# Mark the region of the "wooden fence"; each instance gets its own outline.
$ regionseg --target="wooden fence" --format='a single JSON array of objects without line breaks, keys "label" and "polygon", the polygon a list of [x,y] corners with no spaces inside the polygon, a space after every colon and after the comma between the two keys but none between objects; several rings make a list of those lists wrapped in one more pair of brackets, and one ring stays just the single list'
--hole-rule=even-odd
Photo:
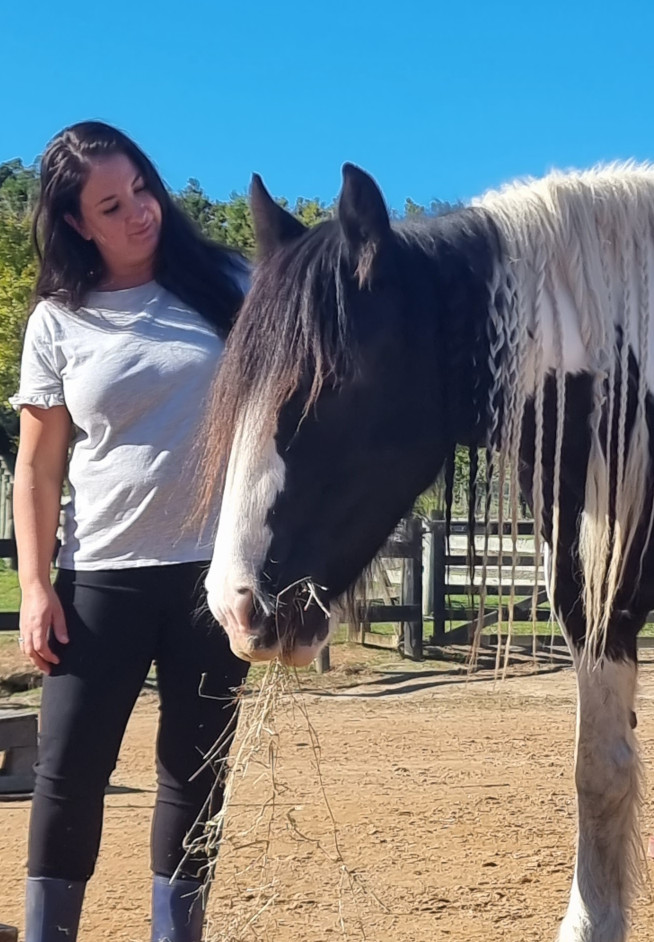
[{"label": "wooden fence", "polygon": [[[421,659],[423,651],[423,529],[421,521],[416,518],[410,518],[402,523],[379,555],[371,592],[381,588],[382,599],[359,605],[359,619],[357,623],[348,625],[349,640],[375,646],[396,648],[399,642],[396,637],[375,631],[375,625],[381,623],[398,623],[402,649],[406,657]],[[401,561],[399,582],[388,578],[388,570],[383,566],[390,561]]]},{"label": "wooden fence", "polygon": [[[476,604],[481,592],[481,580],[483,526],[476,524],[474,557],[469,550],[467,521],[453,520],[450,532],[450,546],[448,551],[444,520],[435,519],[427,522],[412,518],[405,522],[380,553],[379,561],[383,571],[389,560],[402,559],[402,576],[395,588],[393,604],[379,604],[373,592],[374,601],[360,608],[359,624],[348,624],[348,639],[370,646],[399,648],[408,657],[420,659],[429,647],[470,642],[478,623],[479,610]],[[531,620],[533,588],[537,582],[537,601],[539,605],[547,600],[542,570],[536,567],[533,545],[533,521],[524,520],[517,523],[518,549],[516,560],[517,581],[514,586],[514,621]],[[486,594],[493,597],[501,590],[503,600],[502,617],[507,618],[513,560],[510,522],[503,523],[502,555],[499,551],[499,524],[490,524],[490,540],[486,573]],[[487,600],[482,615],[484,628],[499,622],[499,606]],[[380,622],[399,624],[398,635],[375,633],[374,625]],[[463,596],[474,601],[464,609],[450,604],[452,596]],[[549,611],[537,610],[536,621],[549,621]],[[430,619],[433,626],[431,635],[424,639],[425,618]]]},{"label": "wooden fence", "polygon": [[[482,574],[484,529],[481,523],[476,524],[474,554],[469,544],[468,521],[452,521],[450,533],[450,549],[448,553],[444,521],[434,520],[426,526],[428,543],[427,558],[429,581],[427,611],[433,618],[432,644],[438,645],[470,642],[479,622],[479,598],[482,593],[481,578]],[[517,523],[517,553],[513,559],[512,522],[503,522],[501,553],[499,523],[491,522],[489,530],[489,548],[486,560],[485,595],[493,598],[502,595],[502,619],[509,617],[508,605],[511,592],[514,596],[513,621],[531,621],[535,584],[537,606],[547,601],[542,564],[536,565],[533,521],[522,520]],[[490,603],[487,597],[482,614],[483,627],[489,627],[498,623],[500,616],[499,603]],[[465,612],[449,603],[453,596],[464,596],[470,601]],[[550,622],[550,611],[536,609],[536,622]],[[510,583],[515,563],[516,582]],[[452,628],[452,622],[464,622]]]}]

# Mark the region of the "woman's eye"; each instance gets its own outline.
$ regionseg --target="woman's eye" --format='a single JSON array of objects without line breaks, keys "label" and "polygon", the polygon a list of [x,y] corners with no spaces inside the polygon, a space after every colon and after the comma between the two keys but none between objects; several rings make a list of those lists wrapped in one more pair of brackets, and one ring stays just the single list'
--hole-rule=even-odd
[{"label": "woman's eye", "polygon": [[134,193],[139,193],[144,191],[148,189],[147,185],[145,184],[138,184],[134,189]]},{"label": "woman's eye", "polygon": [[102,213],[105,215],[109,215],[115,213],[118,208],[118,204],[115,204],[115,205],[109,208]]}]

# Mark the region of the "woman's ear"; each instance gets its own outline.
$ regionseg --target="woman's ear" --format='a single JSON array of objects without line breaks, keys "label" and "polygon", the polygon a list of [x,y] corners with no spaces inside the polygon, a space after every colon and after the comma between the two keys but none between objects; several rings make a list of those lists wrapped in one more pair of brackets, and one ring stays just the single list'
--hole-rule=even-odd
[{"label": "woman's ear", "polygon": [[64,214],[64,219],[68,225],[70,225],[81,237],[87,241],[91,241],[91,236],[86,231],[84,226],[70,213]]}]

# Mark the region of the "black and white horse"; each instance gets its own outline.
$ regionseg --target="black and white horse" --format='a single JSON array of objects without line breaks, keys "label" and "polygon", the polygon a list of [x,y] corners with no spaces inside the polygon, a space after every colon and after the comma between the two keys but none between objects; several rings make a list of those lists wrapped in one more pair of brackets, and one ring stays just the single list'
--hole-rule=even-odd
[{"label": "black and white horse", "polygon": [[579,827],[576,865],[570,902],[559,934],[560,942],[619,942],[624,939],[638,867],[639,766],[635,736],[636,637],[654,603],[654,566],[651,393],[654,389],[654,337],[650,328],[654,298],[654,167],[614,166],[511,185],[447,216],[391,224],[382,195],[370,176],[347,164],[336,217],[308,230],[275,203],[255,176],[251,197],[260,258],[249,295],[233,332],[215,390],[206,475],[221,478],[223,505],[215,553],[207,580],[208,602],[239,656],[255,661],[279,657],[292,664],[310,663],[327,639],[328,604],[349,589],[419,494],[431,484],[457,443],[487,448],[489,472],[527,497],[544,543],[550,598],[572,650],[578,678],[576,777]]}]

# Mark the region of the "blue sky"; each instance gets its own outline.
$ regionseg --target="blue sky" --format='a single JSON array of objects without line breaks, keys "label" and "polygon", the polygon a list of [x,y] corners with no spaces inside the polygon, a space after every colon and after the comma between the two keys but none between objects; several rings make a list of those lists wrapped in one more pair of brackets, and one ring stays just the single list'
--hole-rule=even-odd
[{"label": "blue sky", "polygon": [[112,0],[108,3],[32,1],[26,6],[6,0],[0,22],[0,79],[3,90],[0,161],[18,156],[30,163],[59,128],[90,116],[108,121],[128,131],[155,161],[168,183],[176,189],[195,176],[214,199],[247,189],[251,171],[261,172],[272,193],[294,199],[299,195],[330,201],[338,193],[341,163],[350,159],[375,174],[391,206],[401,208],[407,196],[422,204],[434,198],[467,199],[512,177],[618,158],[654,159],[654,4],[647,0],[593,2],[460,0],[316,0],[173,2],[169,0]]}]

